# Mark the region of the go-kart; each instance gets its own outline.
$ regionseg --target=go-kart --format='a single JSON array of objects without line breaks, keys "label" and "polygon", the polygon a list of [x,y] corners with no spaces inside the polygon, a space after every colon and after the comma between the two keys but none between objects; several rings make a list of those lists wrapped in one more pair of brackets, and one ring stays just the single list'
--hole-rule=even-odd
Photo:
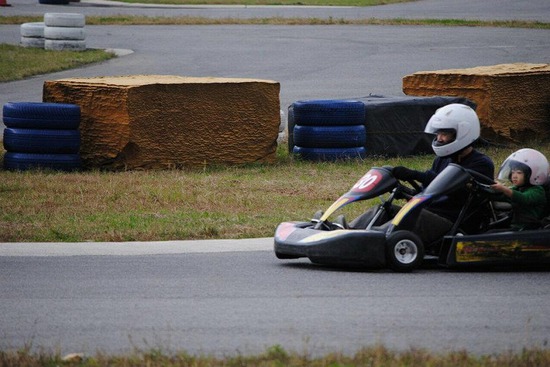
[{"label": "go-kart", "polygon": [[[324,212],[319,212],[308,222],[284,222],[278,225],[274,238],[274,254],[280,259],[308,258],[312,263],[339,267],[388,268],[398,272],[409,272],[420,267],[424,261],[451,268],[500,265],[550,265],[550,228],[524,231],[512,231],[506,229],[511,217],[511,205],[492,201],[494,194],[490,188],[494,181],[478,173],[455,164],[449,164],[423,191],[416,182],[402,182],[393,177],[391,167],[373,167],[346,193],[337,200]],[[466,196],[457,219],[447,234],[433,243],[423,244],[420,238],[414,231],[416,220],[421,211],[434,201],[462,189]],[[366,226],[359,228],[349,228],[343,220],[329,221],[330,217],[339,209],[351,203],[380,197],[383,203],[375,207]],[[400,208],[393,205],[396,199],[407,199],[406,203]]]}]

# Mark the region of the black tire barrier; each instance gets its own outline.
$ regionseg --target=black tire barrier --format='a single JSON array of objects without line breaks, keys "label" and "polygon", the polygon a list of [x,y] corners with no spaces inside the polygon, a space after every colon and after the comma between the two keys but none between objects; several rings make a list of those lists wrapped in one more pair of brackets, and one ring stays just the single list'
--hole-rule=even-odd
[{"label": "black tire barrier", "polygon": [[343,126],[309,126],[295,125],[294,127],[293,140],[294,144],[301,147],[312,148],[346,148],[361,147],[365,145],[366,139],[366,131],[364,125]]},{"label": "black tire barrier", "polygon": [[366,156],[366,150],[364,147],[344,148],[308,148],[304,147],[294,146],[293,153],[305,160],[314,161],[332,161],[356,159],[364,159]]},{"label": "black tire barrier", "polygon": [[69,0],[39,0],[40,5],[41,4],[54,5],[65,5],[69,4]]},{"label": "black tire barrier", "polygon": [[5,128],[3,140],[4,147],[8,152],[29,153],[56,154],[75,154],[79,152],[80,146],[80,132],[77,130],[49,130],[27,129],[23,129]]},{"label": "black tire barrier", "polygon": [[9,102],[3,105],[3,121],[6,126],[12,128],[23,128],[52,129],[56,130],[65,129],[76,129],[80,126],[81,112],[79,105],[56,103],[24,102]]},{"label": "black tire barrier", "polygon": [[315,126],[334,126],[361,125],[365,125],[365,106],[363,102],[354,100],[314,100],[310,101],[298,101],[293,103],[294,122],[296,125]]},{"label": "black tire barrier", "polygon": [[60,171],[78,171],[81,167],[81,159],[79,154],[43,154],[25,153],[7,152],[4,156],[4,169],[18,171],[23,171],[33,169],[50,169]]}]

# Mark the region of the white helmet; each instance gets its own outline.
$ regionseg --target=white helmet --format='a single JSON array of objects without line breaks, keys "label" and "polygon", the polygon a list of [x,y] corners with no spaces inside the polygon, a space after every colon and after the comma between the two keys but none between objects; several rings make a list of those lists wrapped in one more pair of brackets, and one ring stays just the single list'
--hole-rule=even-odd
[{"label": "white helmet", "polygon": [[444,157],[452,155],[469,146],[479,138],[480,134],[480,125],[478,117],[475,111],[467,105],[454,103],[442,107],[438,109],[428,122],[425,128],[425,132],[431,134],[435,134],[440,130],[454,130],[456,135],[455,140],[442,146],[435,138],[432,143],[432,148],[437,156]]},{"label": "white helmet", "polygon": [[546,183],[550,170],[549,162],[545,156],[537,150],[525,148],[512,153],[503,163],[500,168],[498,175],[498,179],[501,180],[509,179],[512,170],[521,169],[526,175],[526,181],[528,178],[530,185],[542,185]]}]

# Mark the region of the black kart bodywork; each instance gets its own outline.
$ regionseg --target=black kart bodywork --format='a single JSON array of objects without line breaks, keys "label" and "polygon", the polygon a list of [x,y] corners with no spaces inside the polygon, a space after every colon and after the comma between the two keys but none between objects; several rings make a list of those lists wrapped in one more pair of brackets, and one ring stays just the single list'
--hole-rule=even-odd
[{"label": "black kart bodywork", "polygon": [[[277,227],[274,238],[274,252],[279,259],[308,258],[311,262],[331,266],[369,268],[389,268],[401,272],[408,272],[420,267],[425,258],[444,267],[457,268],[504,265],[550,265],[550,229],[541,229],[526,231],[505,230],[511,214],[511,207],[491,200],[493,196],[489,186],[494,181],[478,173],[450,163],[423,191],[412,181],[413,189],[393,177],[391,167],[373,167],[347,193],[343,195],[322,214],[306,222],[283,222]],[[433,243],[424,244],[414,231],[414,225],[421,211],[431,203],[459,190],[466,191],[465,199],[458,218],[447,235]],[[367,225],[363,228],[348,228],[340,223],[329,222],[329,217],[344,206],[357,201],[380,197],[385,194],[389,195],[377,208]],[[395,213],[394,199],[407,199],[406,203]]]}]

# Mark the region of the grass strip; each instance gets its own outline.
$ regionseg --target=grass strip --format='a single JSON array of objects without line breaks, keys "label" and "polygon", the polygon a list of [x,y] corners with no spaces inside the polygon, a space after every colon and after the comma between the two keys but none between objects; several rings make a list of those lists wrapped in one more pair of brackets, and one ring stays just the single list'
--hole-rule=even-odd
[{"label": "grass strip", "polygon": [[[433,154],[410,157],[370,157],[366,159],[336,162],[313,162],[297,160],[288,155],[285,143],[279,147],[277,162],[273,164],[256,164],[222,167],[207,166],[201,169],[179,169],[159,171],[125,171],[121,172],[89,171],[70,173],[39,171],[12,172],[0,170],[0,242],[12,242],[151,241],[206,239],[272,237],[278,223],[290,220],[309,220],[318,209],[325,209],[349,188],[371,167],[387,165],[393,166],[402,165],[423,171],[432,165]],[[376,199],[347,206],[337,213],[353,218],[380,201]],[[497,166],[517,148],[490,147],[481,149],[491,157]],[[550,146],[546,144],[524,144],[550,156]]]},{"label": "grass strip", "polygon": [[46,352],[32,353],[25,349],[17,351],[0,351],[0,366],[23,366],[27,367],[50,366],[75,366],[88,367],[109,366],[113,367],[138,366],[146,366],[181,367],[185,366],[202,367],[250,366],[275,367],[285,366],[338,367],[367,366],[402,367],[413,366],[464,367],[509,367],[546,366],[550,365],[550,350],[537,348],[525,349],[518,353],[506,352],[490,355],[483,355],[479,356],[463,351],[452,351],[445,353],[431,353],[422,349],[412,349],[401,352],[394,352],[383,346],[368,347],[361,349],[353,355],[347,356],[341,353],[332,353],[318,357],[313,357],[306,353],[296,353],[287,351],[279,345],[275,345],[266,349],[264,353],[256,355],[242,355],[219,357],[205,355],[195,356],[182,351],[173,353],[168,353],[159,348],[147,351],[137,351],[133,354],[125,355],[110,355],[100,352],[93,356],[89,356],[77,353],[63,357],[58,353],[50,353]]},{"label": "grass strip", "polygon": [[116,56],[112,53],[103,50],[93,49],[82,51],[58,51],[46,50],[38,48],[27,48],[19,46],[6,44],[0,44],[0,82],[4,82],[23,79],[31,76],[75,68],[81,66],[106,60]]},{"label": "grass strip", "polygon": [[[266,18],[217,18],[182,16],[176,17],[157,17],[122,15],[113,16],[86,16],[86,25],[358,25],[425,26],[452,27],[488,27],[542,29],[550,29],[550,23],[534,21],[506,20],[494,20],[490,21],[476,20],[446,19],[406,19],[402,18],[382,19],[377,18],[349,19],[329,17],[325,18],[272,17]],[[42,17],[36,16],[0,16],[0,24],[20,24],[28,22],[38,22],[43,21]]]}]

